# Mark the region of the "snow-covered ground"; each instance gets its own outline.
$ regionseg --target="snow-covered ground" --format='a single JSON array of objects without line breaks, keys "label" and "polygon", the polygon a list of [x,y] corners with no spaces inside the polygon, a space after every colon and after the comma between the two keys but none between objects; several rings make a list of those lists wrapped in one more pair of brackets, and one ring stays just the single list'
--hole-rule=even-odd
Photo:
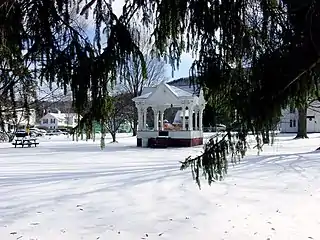
[{"label": "snow-covered ground", "polygon": [[292,135],[279,136],[273,146],[266,146],[259,157],[254,150],[250,150],[246,158],[238,165],[229,168],[229,174],[223,182],[215,183],[210,187],[203,181],[203,189],[199,190],[191,177],[190,171],[181,172],[179,161],[191,154],[199,154],[201,147],[175,149],[143,149],[135,147],[136,139],[122,134],[116,144],[108,144],[105,150],[99,150],[99,142],[75,142],[59,137],[53,137],[49,140],[42,140],[38,148],[14,149],[8,144],[0,144],[0,239],[76,240],[80,239],[97,240],[124,239],[128,240],[143,239],[190,240],[198,239],[207,240],[294,239],[320,239],[320,153],[314,151],[320,144],[320,134],[310,134],[310,140],[292,140]]}]

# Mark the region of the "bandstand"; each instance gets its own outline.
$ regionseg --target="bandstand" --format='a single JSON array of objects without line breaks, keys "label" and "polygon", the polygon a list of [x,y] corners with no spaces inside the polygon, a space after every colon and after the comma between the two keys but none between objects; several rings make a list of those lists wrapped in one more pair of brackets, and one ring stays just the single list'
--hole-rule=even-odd
[{"label": "bandstand", "polygon": [[[169,147],[189,147],[203,144],[203,129],[202,125],[203,113],[206,103],[203,95],[203,91],[201,89],[199,95],[162,82],[156,87],[144,89],[141,95],[133,99],[138,111],[138,121],[137,144],[138,147],[152,147],[158,145]],[[169,108],[178,108],[181,110],[177,112],[175,119],[180,118],[180,120],[169,123],[164,120],[164,111]],[[154,113],[154,126],[151,130],[147,125],[147,110],[150,106]]]}]

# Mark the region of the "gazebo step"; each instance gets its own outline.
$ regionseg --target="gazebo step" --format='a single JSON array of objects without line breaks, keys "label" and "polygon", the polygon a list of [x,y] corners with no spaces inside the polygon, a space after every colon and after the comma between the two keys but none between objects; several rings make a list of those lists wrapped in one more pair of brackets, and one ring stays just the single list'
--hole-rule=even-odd
[{"label": "gazebo step", "polygon": [[153,148],[168,148],[168,145],[166,144],[154,144],[150,146]]},{"label": "gazebo step", "polygon": [[159,137],[161,138],[150,138],[148,143],[149,147],[156,148],[167,148],[169,144],[170,140],[169,138],[163,138]]}]

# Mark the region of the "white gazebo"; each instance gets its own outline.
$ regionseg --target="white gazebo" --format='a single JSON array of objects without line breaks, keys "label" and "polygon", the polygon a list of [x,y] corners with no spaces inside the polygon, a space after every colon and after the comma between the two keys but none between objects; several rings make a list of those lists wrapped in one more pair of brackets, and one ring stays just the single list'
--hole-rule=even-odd
[{"label": "white gazebo", "polygon": [[[133,99],[138,110],[138,123],[137,146],[144,147],[150,146],[152,141],[159,139],[166,142],[166,146],[181,147],[185,147],[199,145],[203,145],[203,138],[202,121],[204,108],[206,103],[203,96],[203,92],[201,89],[199,95],[186,91],[174,86],[171,86],[163,82],[156,87],[144,88],[142,95]],[[182,109],[175,115],[181,118],[181,122],[167,123],[164,122],[164,114],[165,110],[172,107]],[[148,128],[146,123],[147,115],[147,110],[150,106],[154,113],[154,128],[152,129]]]}]

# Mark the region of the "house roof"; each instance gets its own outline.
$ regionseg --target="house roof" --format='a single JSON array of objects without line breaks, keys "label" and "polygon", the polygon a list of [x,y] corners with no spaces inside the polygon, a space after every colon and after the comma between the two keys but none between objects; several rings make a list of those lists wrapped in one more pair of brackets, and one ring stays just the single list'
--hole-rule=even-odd
[{"label": "house roof", "polygon": [[50,115],[59,120],[64,120],[65,118],[65,114],[51,113],[47,113]]},{"label": "house roof", "polygon": [[59,120],[63,120],[67,117],[77,116],[77,114],[75,113],[47,113],[46,115],[41,118],[41,119],[44,118],[49,115]]}]

